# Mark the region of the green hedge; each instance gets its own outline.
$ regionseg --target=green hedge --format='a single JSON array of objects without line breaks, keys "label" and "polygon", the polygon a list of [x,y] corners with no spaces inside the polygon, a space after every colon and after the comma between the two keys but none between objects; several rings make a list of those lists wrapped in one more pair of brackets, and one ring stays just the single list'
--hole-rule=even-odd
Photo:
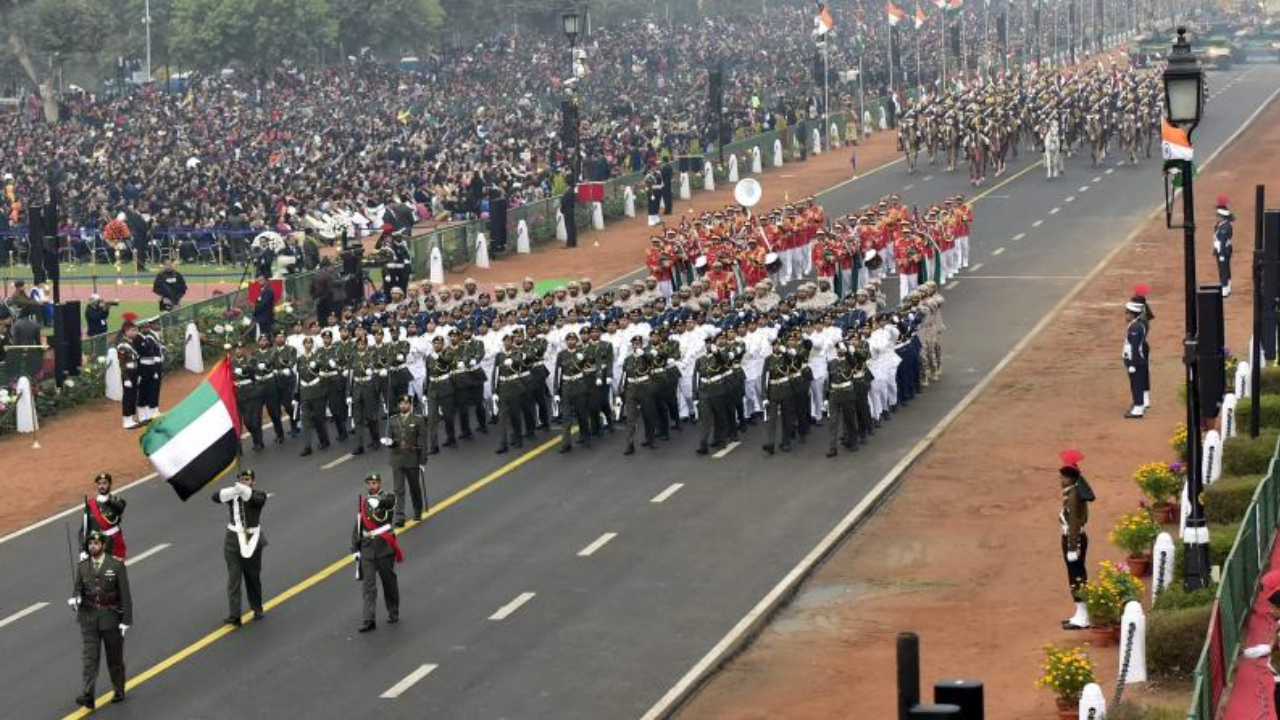
[{"label": "green hedge", "polygon": [[1275,450],[1277,439],[1280,435],[1280,430],[1273,428],[1266,428],[1260,433],[1258,438],[1251,438],[1246,435],[1229,438],[1224,442],[1223,457],[1223,475],[1245,475],[1265,473]]},{"label": "green hedge", "polygon": [[[1265,393],[1260,397],[1260,426],[1266,428],[1280,428],[1280,395]],[[1253,398],[1245,397],[1238,400],[1236,412],[1236,422],[1237,428],[1248,428],[1249,416]]]},{"label": "green hedge", "polygon": [[1262,373],[1261,390],[1263,394],[1280,394],[1280,367],[1274,366],[1263,367]]},{"label": "green hedge", "polygon": [[1239,529],[1239,522],[1221,525],[1211,524],[1210,529],[1209,557],[1211,566],[1222,566],[1233,548]]},{"label": "green hedge", "polygon": [[[1205,503],[1207,519],[1212,525],[1237,523],[1244,517],[1254,494],[1263,477],[1261,474],[1239,475],[1223,475],[1205,490]],[[1226,457],[1231,457],[1229,452]]]},{"label": "green hedge", "polygon": [[1172,610],[1153,610],[1147,619],[1147,660],[1148,668],[1153,677],[1162,679],[1188,681],[1198,661],[1209,623],[1212,607],[1206,605]]},{"label": "green hedge", "polygon": [[1109,708],[1106,716],[1108,720],[1186,720],[1186,708],[1163,706],[1155,706],[1137,705],[1130,702],[1123,702],[1113,707]]},{"label": "green hedge", "polygon": [[1158,595],[1153,607],[1153,611],[1174,610],[1212,605],[1216,596],[1217,586],[1215,585],[1190,592],[1184,590],[1182,582],[1178,580],[1172,584]]}]

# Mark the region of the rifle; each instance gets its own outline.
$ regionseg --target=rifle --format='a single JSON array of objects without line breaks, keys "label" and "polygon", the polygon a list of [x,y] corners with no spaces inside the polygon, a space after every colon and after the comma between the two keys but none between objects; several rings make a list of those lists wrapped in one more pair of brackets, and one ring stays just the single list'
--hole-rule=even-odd
[{"label": "rifle", "polygon": [[76,592],[77,566],[71,538],[71,534],[69,522],[64,521],[64,526],[68,548],[68,554],[71,576],[73,598],[77,601],[73,609],[78,611],[79,600],[79,596]]},{"label": "rifle", "polygon": [[[363,495],[358,495],[358,506],[361,510],[357,517],[356,527],[358,535],[357,537],[363,539],[364,528],[361,520],[365,501]],[[360,544],[358,541],[355,562],[355,579],[360,582],[363,578],[362,568],[360,560]]]}]

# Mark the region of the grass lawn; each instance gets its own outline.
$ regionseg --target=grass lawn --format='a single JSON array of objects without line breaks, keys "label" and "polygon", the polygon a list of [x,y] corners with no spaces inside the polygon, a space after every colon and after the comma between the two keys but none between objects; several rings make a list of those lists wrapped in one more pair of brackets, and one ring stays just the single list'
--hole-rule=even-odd
[{"label": "grass lawn", "polygon": [[[115,265],[65,264],[61,264],[62,282],[72,284],[90,284],[95,274],[100,288],[114,284],[117,277]],[[241,265],[217,265],[183,264],[176,267],[187,279],[189,285],[195,285],[202,281],[234,281],[239,279],[244,269]],[[155,264],[149,265],[146,272],[138,273],[132,262],[121,266],[119,277],[127,283],[144,282],[149,286],[162,266]],[[13,265],[0,269],[0,277],[10,286],[14,280],[23,279],[29,284],[34,281],[29,265]]]}]

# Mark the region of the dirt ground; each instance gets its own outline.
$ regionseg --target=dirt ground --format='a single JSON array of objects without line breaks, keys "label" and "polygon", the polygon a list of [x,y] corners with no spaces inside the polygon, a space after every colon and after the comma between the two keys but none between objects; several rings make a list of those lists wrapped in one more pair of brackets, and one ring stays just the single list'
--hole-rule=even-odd
[{"label": "dirt ground", "polygon": [[[1183,375],[1180,361],[1183,302],[1181,233],[1165,229],[1163,216],[1153,219],[1003,372],[908,473],[897,496],[828,560],[755,642],[709,683],[680,716],[692,719],[891,718],[896,714],[895,636],[910,630],[921,635],[923,695],[929,700],[934,681],[963,676],[984,681],[988,718],[1053,718],[1053,696],[1034,687],[1043,643],[1083,643],[1088,636],[1058,628],[1072,610],[1059,545],[1057,451],[1073,445],[1086,455],[1081,467],[1099,495],[1090,512],[1090,569],[1103,559],[1119,560],[1122,553],[1107,542],[1107,530],[1142,497],[1129,478],[1140,462],[1173,460],[1167,441],[1185,411],[1174,395]],[[1275,104],[1197,179],[1198,279],[1217,281],[1209,250],[1215,196],[1226,192],[1237,215],[1233,295],[1225,302],[1228,348],[1246,348],[1250,334],[1251,286],[1248,265],[1253,241],[1254,183],[1272,178],[1280,150],[1280,104]],[[1152,410],[1144,421],[1123,420],[1129,389],[1118,355],[1125,324],[1121,307],[1138,281],[1152,284]],[[1108,698],[1117,672],[1117,650],[1113,647],[1091,652]],[[1130,687],[1125,697],[1147,696],[1182,707],[1188,688]]]},{"label": "dirt ground", "polygon": [[[8,468],[39,467],[38,483],[25,473],[6,473],[0,480],[0,490],[11,499],[0,507],[0,536],[55,513],[79,501],[99,471],[112,472],[119,487],[153,471],[142,452],[134,450],[140,432],[121,429],[118,404],[103,400],[48,420],[35,435],[16,435],[0,439],[0,454]],[[494,262],[490,270],[473,269],[469,274],[484,284],[518,281],[527,275],[536,278],[589,276],[605,282],[641,267],[649,233],[643,217],[612,223],[601,233],[582,232],[578,249],[567,252],[557,242],[541,246],[528,256],[511,256]],[[760,178],[765,193],[760,207],[771,207],[787,198],[796,199],[851,178],[849,146],[809,158],[805,163],[789,163],[778,169],[768,168]],[[879,133],[857,146],[858,169],[862,173],[898,158],[892,133]],[[182,370],[168,374],[162,387],[162,408],[171,407],[196,386],[201,379]],[[713,193],[695,194],[692,202],[676,200],[676,217],[687,208],[718,207],[732,202],[732,188],[722,188]],[[137,294],[149,296],[149,286],[139,286]],[[448,282],[461,282],[462,276],[450,275]]]}]

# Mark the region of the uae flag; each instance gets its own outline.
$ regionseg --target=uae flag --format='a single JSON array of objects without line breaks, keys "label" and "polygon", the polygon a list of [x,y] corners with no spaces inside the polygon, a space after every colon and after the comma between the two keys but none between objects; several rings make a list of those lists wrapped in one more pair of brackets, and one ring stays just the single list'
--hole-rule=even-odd
[{"label": "uae flag", "polygon": [[143,452],[151,461],[159,475],[168,481],[183,502],[229,470],[236,461],[239,445],[240,427],[230,364],[224,359],[216,364],[202,383],[176,406],[153,421],[140,439]]}]

